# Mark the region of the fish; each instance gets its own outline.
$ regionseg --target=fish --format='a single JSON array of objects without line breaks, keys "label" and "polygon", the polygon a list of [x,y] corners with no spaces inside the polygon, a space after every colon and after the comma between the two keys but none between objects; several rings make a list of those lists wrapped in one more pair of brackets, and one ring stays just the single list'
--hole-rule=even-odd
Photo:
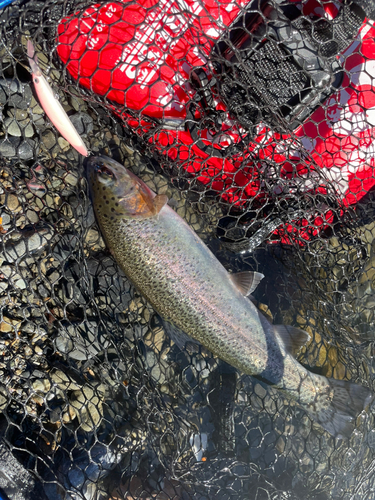
[{"label": "fish", "polygon": [[51,87],[44,76],[38,63],[38,62],[34,47],[30,39],[27,42],[27,53],[31,70],[35,90],[42,108],[52,123],[64,138],[81,154],[86,157],[88,156],[88,151],[82,139],[59,101],[56,97]]},{"label": "fish", "polygon": [[104,156],[94,156],[87,159],[86,175],[96,218],[107,246],[120,267],[139,292],[145,297],[162,319],[167,332],[174,332],[177,338],[187,338],[202,345],[216,356],[244,373],[252,376],[279,390],[293,400],[334,437],[348,438],[354,429],[356,417],[372,403],[374,395],[370,389],[348,381],[330,379],[310,371],[298,362],[294,353],[310,339],[307,332],[291,326],[273,325],[264,317],[248,297],[262,277],[262,273],[246,272],[230,274],[191,228],[168,204],[167,195],[155,193],[136,175],[114,160]]}]

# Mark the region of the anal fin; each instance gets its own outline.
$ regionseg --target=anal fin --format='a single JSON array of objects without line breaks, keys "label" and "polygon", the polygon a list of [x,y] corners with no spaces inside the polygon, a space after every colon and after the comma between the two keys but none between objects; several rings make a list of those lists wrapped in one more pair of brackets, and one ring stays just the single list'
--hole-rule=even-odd
[{"label": "anal fin", "polygon": [[301,329],[294,327],[286,325],[274,325],[274,330],[282,341],[287,351],[291,354],[296,355],[302,347],[306,345],[310,339],[310,335],[305,331]]},{"label": "anal fin", "polygon": [[310,335],[305,331],[301,329],[287,325],[274,325],[262,314],[258,312],[258,316],[265,331],[270,333],[273,332],[278,342],[284,346],[286,351],[291,355],[296,356],[301,348],[308,343],[310,339]]}]

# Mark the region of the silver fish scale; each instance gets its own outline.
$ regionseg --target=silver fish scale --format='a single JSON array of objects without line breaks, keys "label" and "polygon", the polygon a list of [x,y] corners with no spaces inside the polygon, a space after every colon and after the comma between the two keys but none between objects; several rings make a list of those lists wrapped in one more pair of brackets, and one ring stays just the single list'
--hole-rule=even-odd
[{"label": "silver fish scale", "polygon": [[200,342],[213,353],[247,374],[260,375],[305,405],[315,405],[317,393],[326,394],[330,385],[324,378],[309,372],[285,351],[284,345],[272,339],[272,328],[265,332],[255,306],[237,290],[229,278],[229,274],[198,237],[180,217],[169,207],[165,206],[158,216],[142,220],[127,219],[117,214],[116,199],[97,208],[97,214],[105,239],[114,256],[128,277],[162,317]]},{"label": "silver fish scale", "polygon": [[157,196],[138,178],[112,159],[104,157],[92,157],[88,163],[88,178],[98,221],[107,244],[116,260],[127,276],[161,316],[184,333],[199,341],[216,356],[247,374],[255,375],[285,392],[294,399],[318,421],[331,435],[342,436],[350,435],[354,420],[373,399],[372,391],[348,382],[329,379],[306,370],[289,352],[294,334],[301,337],[301,332],[290,327],[273,326],[259,314],[254,305],[238,291],[225,269],[187,224],[167,204],[165,199]]}]

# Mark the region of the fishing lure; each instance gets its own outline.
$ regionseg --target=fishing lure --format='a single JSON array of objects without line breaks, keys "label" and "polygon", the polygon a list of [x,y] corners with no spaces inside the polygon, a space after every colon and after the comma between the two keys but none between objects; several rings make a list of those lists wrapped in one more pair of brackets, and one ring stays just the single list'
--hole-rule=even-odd
[{"label": "fishing lure", "polygon": [[34,47],[30,39],[27,43],[27,54],[29,59],[29,63],[32,71],[32,76],[36,92],[40,103],[43,109],[53,124],[63,137],[81,154],[88,157],[88,151],[81,137],[78,133],[59,101],[56,97],[51,87],[43,75],[37,60]]}]

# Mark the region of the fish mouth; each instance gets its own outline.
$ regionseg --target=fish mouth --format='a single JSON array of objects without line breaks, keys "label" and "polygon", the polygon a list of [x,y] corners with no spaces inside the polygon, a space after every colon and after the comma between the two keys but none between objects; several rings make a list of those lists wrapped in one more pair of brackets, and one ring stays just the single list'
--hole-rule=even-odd
[{"label": "fish mouth", "polygon": [[96,177],[97,169],[104,165],[104,161],[101,161],[101,157],[90,156],[92,157],[85,158],[83,164],[85,172],[85,176],[87,180],[88,184],[89,191],[90,197],[93,201],[93,185],[96,181]]},{"label": "fish mouth", "polygon": [[[89,183],[89,188],[91,193],[94,184],[99,183],[115,188],[121,192],[125,190],[120,188],[127,184],[119,182],[122,172],[118,170],[121,167],[126,171],[125,167],[123,167],[114,160],[105,156],[92,156],[87,158],[85,166],[86,173],[86,177]],[[124,198],[129,197],[125,193]]]},{"label": "fish mouth", "polygon": [[86,173],[86,178],[90,180],[91,178],[92,180],[94,176],[98,169],[104,166],[106,162],[104,160],[103,162],[103,157],[99,156],[90,156],[84,160],[84,166]]},{"label": "fish mouth", "polygon": [[88,169],[86,170],[95,168],[95,166],[99,164],[103,164],[103,157],[101,156],[91,156],[86,159],[86,168]]},{"label": "fish mouth", "polygon": [[92,176],[94,169],[95,165],[93,161],[91,160],[95,157],[87,157],[89,158],[85,158],[83,164],[85,171],[87,179],[88,178],[91,176]]},{"label": "fish mouth", "polygon": [[116,164],[115,160],[109,157],[102,155],[98,156],[91,156],[86,159],[86,168],[87,172],[92,171],[94,171],[96,167],[101,167],[106,166],[110,169],[112,169],[116,172],[116,168],[114,168]]}]

